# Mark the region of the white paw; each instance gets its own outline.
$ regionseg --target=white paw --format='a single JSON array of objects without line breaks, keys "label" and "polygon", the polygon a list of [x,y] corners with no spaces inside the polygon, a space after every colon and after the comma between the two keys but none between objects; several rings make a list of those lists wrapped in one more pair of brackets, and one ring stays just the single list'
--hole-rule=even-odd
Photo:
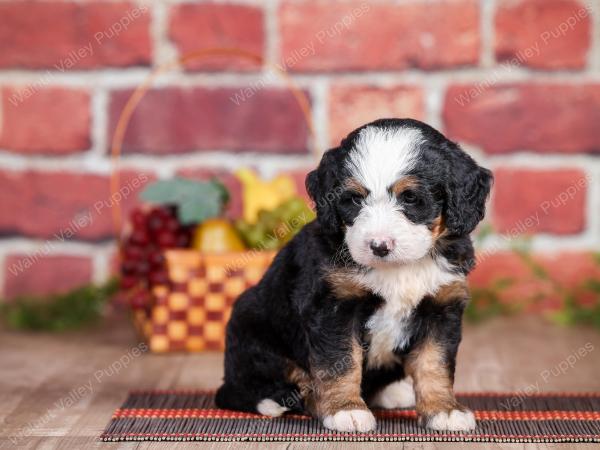
[{"label": "white paw", "polygon": [[371,402],[371,406],[379,407],[387,409],[404,408],[415,406],[415,395],[412,383],[412,379],[409,377],[406,379],[396,382],[390,384],[377,393]]},{"label": "white paw", "polygon": [[450,413],[444,412],[438,413],[430,418],[427,424],[428,427],[436,430],[463,431],[467,431],[472,430],[476,427],[476,423],[474,415],[470,410],[465,410],[463,411],[454,409]]},{"label": "white paw", "polygon": [[344,432],[366,432],[374,430],[376,426],[376,421],[374,416],[369,410],[360,410],[343,410],[338,412],[331,416],[326,416],[323,421],[324,426],[329,429]]},{"label": "white paw", "polygon": [[275,417],[279,417],[289,409],[280,405],[276,402],[268,398],[267,398],[260,401],[257,405],[257,411],[261,414],[266,416]]}]

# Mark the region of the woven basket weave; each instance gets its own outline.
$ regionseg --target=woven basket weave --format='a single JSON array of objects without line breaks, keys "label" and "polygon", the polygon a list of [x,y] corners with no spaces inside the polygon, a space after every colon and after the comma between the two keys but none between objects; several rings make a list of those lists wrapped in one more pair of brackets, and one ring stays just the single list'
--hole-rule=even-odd
[{"label": "woven basket weave", "polygon": [[272,261],[275,253],[254,251],[219,254],[206,254],[191,250],[170,250],[165,253],[170,283],[153,287],[154,305],[148,310],[139,310],[134,312],[134,321],[138,330],[145,339],[152,352],[224,350],[225,327],[231,312],[232,305],[241,293],[258,282]]}]

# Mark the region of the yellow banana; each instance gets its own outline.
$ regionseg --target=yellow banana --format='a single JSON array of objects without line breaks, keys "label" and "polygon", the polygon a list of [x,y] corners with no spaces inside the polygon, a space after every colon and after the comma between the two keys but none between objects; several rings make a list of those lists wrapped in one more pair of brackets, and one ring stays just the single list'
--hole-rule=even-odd
[{"label": "yellow banana", "polygon": [[235,172],[235,175],[242,184],[243,190],[242,194],[243,198],[243,217],[246,222],[252,224],[257,221],[259,210],[265,210],[269,211],[274,209],[285,201],[296,195],[296,189],[294,181],[291,177],[284,175],[280,175],[269,181],[265,181],[259,178],[255,172],[247,168],[243,168]]}]

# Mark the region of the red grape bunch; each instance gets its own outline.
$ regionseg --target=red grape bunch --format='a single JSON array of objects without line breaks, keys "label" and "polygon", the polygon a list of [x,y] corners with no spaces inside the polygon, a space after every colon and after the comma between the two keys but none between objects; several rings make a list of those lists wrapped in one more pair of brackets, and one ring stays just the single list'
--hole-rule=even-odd
[{"label": "red grape bunch", "polygon": [[153,286],[168,283],[168,277],[164,252],[168,248],[189,248],[193,227],[182,226],[177,219],[175,207],[161,206],[146,210],[141,208],[134,210],[131,214],[132,231],[123,243],[121,265],[121,287],[131,293],[130,300],[132,308],[142,308],[150,306],[151,298],[150,290]]}]

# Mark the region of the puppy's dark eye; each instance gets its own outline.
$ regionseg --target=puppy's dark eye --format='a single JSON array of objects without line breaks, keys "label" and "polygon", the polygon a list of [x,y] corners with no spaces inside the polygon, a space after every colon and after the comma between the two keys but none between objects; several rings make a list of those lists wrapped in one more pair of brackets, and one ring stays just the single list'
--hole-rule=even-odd
[{"label": "puppy's dark eye", "polygon": [[361,206],[364,199],[364,197],[354,192],[350,192],[348,191],[343,194],[341,198],[341,202],[346,205],[351,206],[349,205]]},{"label": "puppy's dark eye", "polygon": [[401,193],[401,200],[405,203],[409,204],[413,204],[417,202],[418,199],[416,193],[410,190],[407,190]]}]

